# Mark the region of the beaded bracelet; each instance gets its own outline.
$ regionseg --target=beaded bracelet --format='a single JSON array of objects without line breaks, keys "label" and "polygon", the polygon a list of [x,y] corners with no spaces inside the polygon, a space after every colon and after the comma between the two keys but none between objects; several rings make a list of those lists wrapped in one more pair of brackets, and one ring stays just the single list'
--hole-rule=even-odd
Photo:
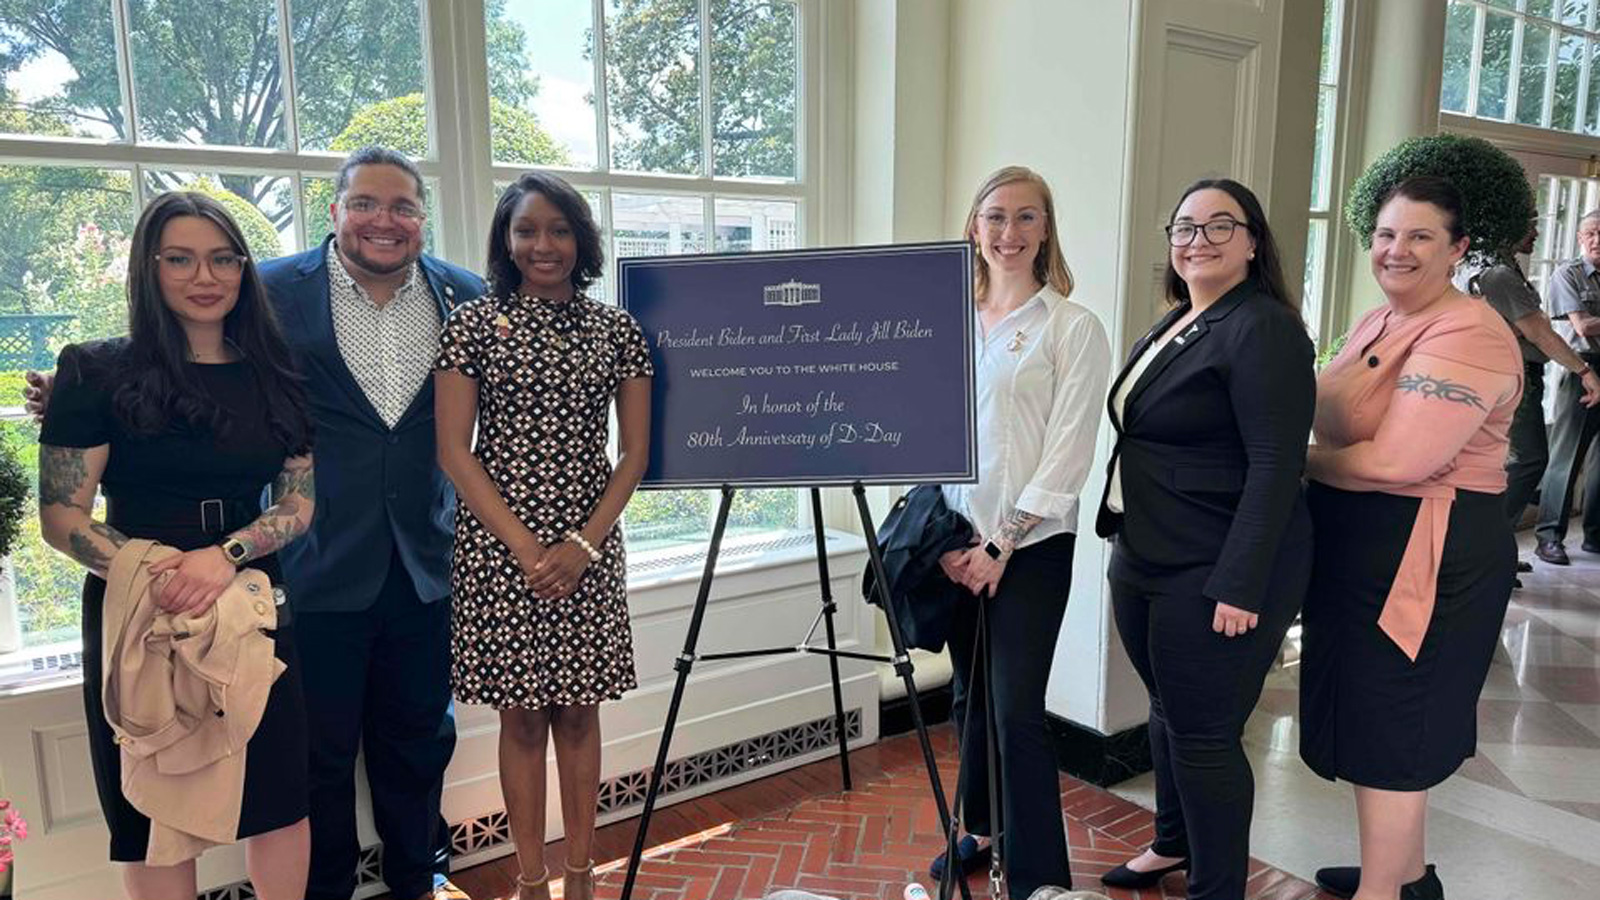
[{"label": "beaded bracelet", "polygon": [[586,553],[592,562],[599,562],[601,558],[600,552],[592,545],[578,532],[578,531],[574,530],[566,533],[566,539],[580,546]]}]

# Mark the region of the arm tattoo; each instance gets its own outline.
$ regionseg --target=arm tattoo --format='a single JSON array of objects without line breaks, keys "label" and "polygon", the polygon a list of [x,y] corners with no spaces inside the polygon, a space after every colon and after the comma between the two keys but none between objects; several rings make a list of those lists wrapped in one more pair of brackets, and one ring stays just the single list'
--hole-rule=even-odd
[{"label": "arm tattoo", "polygon": [[1014,549],[1017,545],[1042,519],[1038,516],[1014,509],[1006,518],[1001,525],[994,539],[997,544],[1008,551]]},{"label": "arm tattoo", "polygon": [[1472,406],[1480,410],[1487,410],[1478,394],[1469,386],[1424,374],[1401,375],[1396,386],[1397,391],[1420,394],[1423,398],[1435,398],[1455,403]]},{"label": "arm tattoo", "polygon": [[83,509],[75,500],[76,493],[82,489],[88,477],[85,461],[85,449],[41,445],[39,461],[39,499],[41,506],[59,505]]},{"label": "arm tattoo", "polygon": [[98,575],[106,575],[117,550],[127,543],[127,537],[108,525],[91,521],[86,529],[76,528],[69,533],[69,555]]},{"label": "arm tattoo", "polygon": [[270,554],[291,542],[304,533],[310,523],[301,521],[302,503],[314,499],[314,466],[308,462],[295,462],[286,466],[275,480],[271,492],[274,504],[250,525],[232,536],[246,547],[248,559],[256,559]]}]

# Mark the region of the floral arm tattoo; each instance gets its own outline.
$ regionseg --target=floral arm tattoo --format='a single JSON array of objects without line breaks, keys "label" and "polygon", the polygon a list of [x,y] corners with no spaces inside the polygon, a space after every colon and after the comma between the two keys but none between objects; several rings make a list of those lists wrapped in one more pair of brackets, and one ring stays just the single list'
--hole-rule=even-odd
[{"label": "floral arm tattoo", "polygon": [[248,559],[256,559],[272,554],[300,536],[308,529],[311,522],[315,494],[313,462],[308,455],[290,458],[275,480],[271,492],[273,504],[248,526],[230,536],[246,547]]},{"label": "floral arm tattoo", "polygon": [[96,484],[89,479],[86,449],[41,445],[39,461],[39,492],[41,516],[56,518],[65,513],[68,517],[63,550],[76,561],[102,577],[106,577],[112,558],[129,539],[112,527],[91,518],[93,499]]},{"label": "floral arm tattoo", "polygon": [[1004,520],[992,539],[1007,554],[1011,553],[1022,539],[1040,522],[1042,518],[1015,508]]}]

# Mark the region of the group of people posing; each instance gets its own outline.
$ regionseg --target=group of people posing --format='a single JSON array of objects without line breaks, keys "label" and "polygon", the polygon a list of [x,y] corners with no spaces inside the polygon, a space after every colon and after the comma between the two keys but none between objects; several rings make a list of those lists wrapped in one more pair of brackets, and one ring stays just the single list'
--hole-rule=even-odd
[{"label": "group of people posing", "polygon": [[[84,565],[84,690],[97,788],[127,889],[136,900],[194,896],[195,861],[150,865],[151,822],[124,794],[125,753],[106,720],[101,651],[106,576],[134,538],[182,551],[149,566],[149,602],[174,616],[203,617],[247,566],[285,588],[271,637],[280,669],[246,753],[237,829],[260,898],[349,898],[357,875],[354,763],[363,750],[387,883],[397,898],[465,897],[448,880],[450,834],[439,812],[443,773],[454,746],[452,697],[498,710],[501,783],[520,870],[517,898],[589,897],[600,756],[598,704],[636,686],[619,519],[646,466],[652,363],[644,334],[628,313],[585,295],[604,270],[600,232],[584,198],[556,175],[526,173],[501,194],[490,229],[486,281],[422,252],[426,185],[409,159],[372,147],[347,158],[335,179],[334,232],[317,249],[258,264],[226,209],[198,193],[158,196],[138,219],[128,265],[129,335],[71,346],[29,392],[41,410],[40,512],[46,540]],[[1103,404],[1117,436],[1096,530],[1115,544],[1109,577],[1120,636],[1148,690],[1158,806],[1154,843],[1104,880],[1133,887],[1185,869],[1192,898],[1243,898],[1253,787],[1241,733],[1292,619],[1303,616],[1302,755],[1315,772],[1356,786],[1362,865],[1318,873],[1327,888],[1365,900],[1443,896],[1423,849],[1426,793],[1474,752],[1474,711],[1512,586],[1515,552],[1504,504],[1506,443],[1526,375],[1511,329],[1486,305],[1451,286],[1465,250],[1460,193],[1440,178],[1409,179],[1382,200],[1371,263],[1387,302],[1363,318],[1321,376],[1262,208],[1249,189],[1231,180],[1198,181],[1180,197],[1167,226],[1169,312],[1137,343],[1115,379],[1105,328],[1072,294],[1050,189],[1034,171],[1011,166],[980,186],[964,228],[974,247],[980,481],[943,492],[974,529],[975,543],[940,558],[942,573],[985,602],[996,657],[987,671],[970,667],[977,603],[959,603],[952,629],[958,719],[979,730],[992,696],[1000,760],[984,761],[981,731],[963,752],[1001,770],[1000,822],[989,822],[988,778],[965,779],[966,837],[934,867],[978,865],[1000,835],[1011,897],[1072,883],[1043,697],[1068,597],[1080,492],[1089,475]],[[554,741],[567,858],[545,860],[545,753]],[[614,464],[606,450],[612,408],[618,429]]]},{"label": "group of people posing", "polygon": [[[1150,848],[1102,876],[1111,887],[1151,887],[1169,872],[1185,870],[1191,899],[1239,900],[1245,896],[1254,782],[1240,739],[1292,621],[1302,620],[1300,754],[1315,773],[1354,785],[1361,865],[1323,868],[1316,879],[1330,894],[1362,900],[1435,900],[1444,890],[1424,851],[1427,793],[1475,752],[1476,708],[1515,578],[1515,546],[1505,502],[1508,435],[1527,377],[1513,332],[1496,310],[1451,283],[1468,249],[1461,192],[1446,179],[1418,176],[1395,185],[1383,198],[1370,239],[1372,272],[1386,301],[1354,325],[1341,351],[1321,371],[1261,205],[1249,188],[1228,179],[1200,180],[1184,191],[1169,218],[1165,292],[1172,305],[1112,376],[1105,331],[1089,310],[1073,302],[1050,189],[1035,172],[1008,167],[980,186],[965,227],[977,251],[980,482],[945,490],[946,501],[974,525],[978,543],[940,558],[945,575],[985,602],[994,655],[989,671],[969,667],[973,613],[958,610],[951,637],[964,755],[1001,771],[1001,823],[990,822],[986,777],[963,781],[966,835],[933,865],[967,872],[985,864],[998,834],[1012,898],[1071,881],[1043,697],[1067,598],[1078,503],[1100,421],[1107,417],[1116,434],[1095,531],[1113,543],[1108,582],[1121,641],[1150,695],[1149,735],[1156,785],[1156,827]],[[993,697],[1000,761],[985,760],[983,701]]]}]

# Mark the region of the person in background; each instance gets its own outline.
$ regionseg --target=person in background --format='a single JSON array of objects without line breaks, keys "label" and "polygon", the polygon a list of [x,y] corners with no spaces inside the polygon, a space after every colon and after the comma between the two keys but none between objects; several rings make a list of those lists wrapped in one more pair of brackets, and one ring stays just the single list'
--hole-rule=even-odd
[{"label": "person in background", "polygon": [[1382,199],[1371,239],[1371,267],[1386,302],[1358,321],[1341,351],[1319,376],[1315,439],[1307,458],[1308,495],[1316,536],[1313,573],[1303,617],[1300,755],[1317,775],[1353,784],[1359,824],[1361,866],[1325,868],[1315,874],[1324,891],[1359,900],[1439,900],[1444,886],[1424,856],[1428,790],[1446,779],[1476,750],[1477,702],[1493,656],[1514,579],[1515,546],[1505,511],[1507,437],[1522,389],[1523,359],[1510,329],[1496,312],[1453,287],[1450,273],[1466,252],[1461,193],[1446,179],[1419,176],[1399,183]]},{"label": "person in background", "polygon": [[[1480,295],[1513,327],[1524,364],[1523,393],[1511,425],[1507,461],[1506,510],[1514,529],[1542,480],[1550,458],[1543,408],[1545,364],[1553,359],[1566,371],[1581,378],[1579,403],[1586,409],[1600,403],[1600,378],[1554,329],[1545,313],[1537,291],[1529,281],[1515,256],[1532,253],[1539,234],[1536,219],[1521,243],[1498,254],[1496,261],[1475,272],[1463,272],[1456,282],[1471,294]],[[1531,564],[1518,561],[1518,571],[1531,571]]]},{"label": "person in background", "polygon": [[1312,527],[1300,483],[1315,404],[1314,348],[1285,282],[1275,240],[1259,202],[1249,189],[1229,178],[1197,181],[1182,195],[1166,229],[1171,247],[1165,281],[1173,307],[1132,350],[1107,403],[1117,436],[1096,531],[1115,541],[1109,575],[1116,621],[1124,645],[1150,696],[1149,733],[1156,783],[1156,834],[1150,849],[1101,877],[1109,887],[1151,888],[1169,871],[1187,868],[1190,899],[1243,900],[1247,878],[1254,781],[1242,743],[1243,730],[1289,627],[1300,608],[1310,575]]},{"label": "person in background", "polygon": [[[44,540],[88,569],[82,597],[83,689],[95,786],[110,834],[110,858],[123,866],[124,887],[134,900],[192,900],[197,893],[195,860],[169,866],[145,864],[152,823],[124,797],[120,752],[106,717],[102,692],[102,616],[110,561],[131,538],[149,539],[184,551],[151,564],[149,573],[160,576],[153,600],[163,613],[197,615],[207,612],[247,564],[281,583],[277,553],[305,532],[313,518],[312,429],[302,388],[240,229],[221,205],[203,194],[174,192],[154,198],[141,215],[131,239],[127,280],[129,335],[64,347],[40,434],[39,511]],[[307,725],[292,620],[287,608],[279,608],[274,654],[286,667],[271,687],[260,722],[247,745],[238,837],[246,841],[249,876],[261,900],[301,900],[308,868]],[[105,521],[92,517],[97,489],[107,498]],[[270,486],[271,505],[262,510],[262,492]],[[195,804],[224,798],[193,797]]]},{"label": "person in background", "polygon": [[[627,312],[585,295],[604,270],[600,231],[583,197],[553,174],[525,173],[501,194],[491,223],[488,254],[490,293],[457,309],[444,329],[435,368],[439,461],[465,502],[457,513],[451,679],[457,700],[494,707],[499,713],[500,780],[521,872],[516,880],[519,900],[547,899],[549,871],[545,863],[546,747],[554,737],[566,850],[563,898],[589,900],[595,891],[592,852],[601,759],[599,703],[636,686],[620,516],[647,468],[652,364],[641,327]],[[608,414],[614,404],[619,425],[616,467],[607,455]]]},{"label": "person in background", "polygon": [[1581,257],[1558,266],[1548,280],[1546,288],[1550,318],[1561,323],[1569,344],[1582,367],[1566,366],[1569,370],[1558,382],[1550,440],[1549,459],[1540,488],[1535,555],[1548,564],[1565,566],[1571,563],[1564,544],[1570,510],[1580,471],[1586,474],[1583,519],[1583,550],[1600,554],[1600,467],[1589,453],[1596,434],[1600,434],[1600,409],[1586,399],[1594,376],[1593,366],[1600,363],[1600,273],[1600,210],[1591,210],[1580,219],[1578,235]]},{"label": "person in background", "polygon": [[[978,543],[940,557],[944,573],[973,596],[958,600],[949,638],[954,674],[953,722],[963,723],[962,756],[967,775],[960,800],[969,834],[958,843],[957,871],[963,875],[983,865],[992,849],[980,839],[1003,829],[1003,858],[1011,897],[1027,897],[1040,886],[1071,886],[1055,759],[1046,729],[1044,701],[1051,663],[1069,595],[1080,491],[1088,475],[1110,363],[1109,343],[1101,323],[1089,309],[1070,299],[1074,281],[1062,255],[1054,198],[1041,175],[1015,165],[998,170],[979,186],[965,223],[965,236],[977,249],[975,276],[979,461],[978,484],[944,486],[947,504],[970,521]],[[987,597],[987,626],[996,655],[987,667],[997,729],[998,761],[987,758],[984,667],[973,668],[979,596]],[[989,766],[1000,770],[1002,822],[990,822]],[[936,878],[950,862],[942,853],[931,868]]]}]

